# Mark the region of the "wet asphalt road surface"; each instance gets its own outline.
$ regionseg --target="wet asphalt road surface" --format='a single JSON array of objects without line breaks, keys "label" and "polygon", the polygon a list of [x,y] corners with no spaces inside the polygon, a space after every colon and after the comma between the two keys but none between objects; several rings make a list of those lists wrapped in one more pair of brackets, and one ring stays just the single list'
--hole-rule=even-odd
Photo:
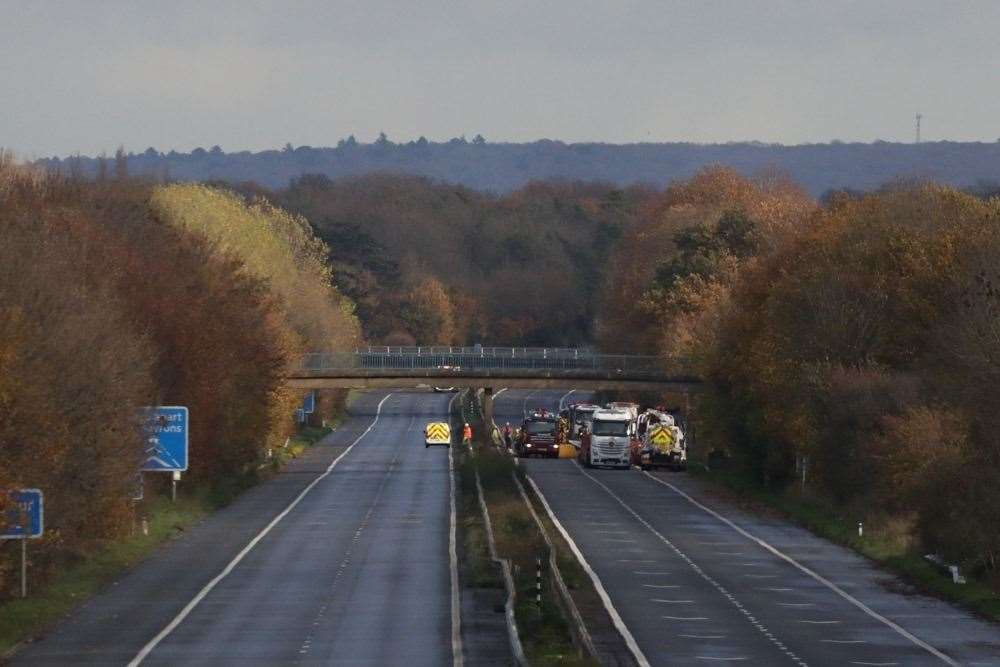
[{"label": "wet asphalt road surface", "polygon": [[[26,646],[14,656],[13,664],[128,664],[159,634],[169,630],[144,657],[143,665],[244,665],[339,664],[362,665],[443,665],[452,664],[448,448],[423,446],[422,430],[427,421],[446,418],[450,394],[396,392],[384,400],[376,425],[206,594],[205,587],[351,443],[371,425],[384,392],[364,394],[352,405],[352,417],[338,430],[272,479],[259,485],[164,548],[79,609],[41,640]],[[176,622],[186,605],[189,613]]]},{"label": "wet asphalt road surface", "polygon": [[[557,516],[597,575],[646,661],[654,665],[863,665],[874,666],[949,665],[1000,666],[1000,629],[942,601],[907,592],[904,584],[851,551],[832,544],[782,520],[743,512],[710,492],[704,483],[683,473],[585,469],[572,460],[526,460],[526,468]],[[517,423],[525,411],[537,408],[557,409],[561,401],[584,400],[588,395],[578,392],[510,390],[498,394],[494,405],[495,421]]]}]

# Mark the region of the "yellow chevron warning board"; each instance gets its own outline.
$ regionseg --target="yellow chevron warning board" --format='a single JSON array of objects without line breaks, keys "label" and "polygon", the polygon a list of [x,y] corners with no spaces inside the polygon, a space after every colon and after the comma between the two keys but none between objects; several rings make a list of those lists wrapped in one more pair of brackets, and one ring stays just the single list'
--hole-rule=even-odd
[{"label": "yellow chevron warning board", "polygon": [[425,431],[425,443],[430,444],[450,444],[451,440],[449,424],[444,422],[432,422],[427,424]]},{"label": "yellow chevron warning board", "polygon": [[661,453],[666,453],[672,447],[674,440],[674,435],[669,427],[662,425],[655,425],[650,428],[648,438],[650,443]]}]

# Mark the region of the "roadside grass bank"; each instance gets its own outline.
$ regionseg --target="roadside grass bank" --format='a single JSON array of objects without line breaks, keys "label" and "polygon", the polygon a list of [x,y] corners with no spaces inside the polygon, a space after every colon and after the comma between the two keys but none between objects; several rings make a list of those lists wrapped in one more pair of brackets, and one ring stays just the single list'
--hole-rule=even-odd
[{"label": "roadside grass bank", "polygon": [[[929,562],[917,548],[910,536],[908,523],[904,519],[891,518],[848,516],[819,499],[802,495],[796,488],[774,493],[734,470],[709,470],[701,466],[690,465],[689,473],[725,490],[736,502],[749,507],[770,509],[791,520],[824,539],[852,549],[898,577],[917,592],[936,597],[961,606],[992,622],[1000,623],[1000,589],[963,572],[967,580],[966,584],[957,584],[939,567]],[[863,521],[863,535],[858,535],[858,521]]]},{"label": "roadside grass bank", "polygon": [[[108,541],[86,554],[79,554],[52,579],[38,588],[32,589],[29,567],[29,597],[22,599],[11,599],[0,604],[0,656],[7,657],[20,643],[38,635],[78,605],[111,583],[124,572],[141,562],[166,541],[202,520],[217,507],[211,491],[204,489],[199,492],[180,495],[175,504],[167,497],[158,497],[145,504],[147,533],[142,532],[141,519],[137,518],[131,535],[115,541]],[[12,539],[5,544],[5,548],[20,548]],[[30,562],[31,546],[29,542],[28,549]]]},{"label": "roadside grass bank", "polygon": [[[470,393],[463,397],[462,418],[472,424],[474,435],[473,450],[460,446],[456,448],[460,483],[461,503],[473,514],[479,515],[478,522],[482,537],[478,544],[479,572],[490,572],[490,580],[498,587],[503,588],[502,579],[490,556],[479,506],[475,478],[478,472],[493,531],[498,557],[509,561],[516,594],[514,612],[521,643],[527,660],[531,665],[597,665],[596,661],[589,657],[576,645],[549,568],[549,551],[544,538],[518,490],[514,475],[521,474],[511,457],[494,449],[491,431],[486,427],[474,396]],[[581,573],[574,559],[569,562],[561,552],[557,557],[567,585],[581,586]],[[541,605],[536,602],[536,579],[539,560],[542,566]]]},{"label": "roadside grass bank", "polygon": [[[153,475],[147,476],[146,498],[136,505],[133,524],[129,534],[117,539],[95,541],[87,550],[69,555],[60,563],[47,565],[55,573],[38,585],[32,586],[32,542],[28,543],[28,598],[11,598],[0,602],[0,665],[22,643],[38,637],[64,616],[151,555],[163,544],[232,502],[244,491],[266,479],[327,435],[344,419],[346,412],[339,412],[323,427],[303,426],[290,438],[287,446],[274,454],[262,470],[247,470],[244,474],[227,478],[211,486],[190,487],[180,483],[176,502],[171,502],[165,479],[152,479]],[[17,540],[0,542],[0,549],[21,549]]]}]

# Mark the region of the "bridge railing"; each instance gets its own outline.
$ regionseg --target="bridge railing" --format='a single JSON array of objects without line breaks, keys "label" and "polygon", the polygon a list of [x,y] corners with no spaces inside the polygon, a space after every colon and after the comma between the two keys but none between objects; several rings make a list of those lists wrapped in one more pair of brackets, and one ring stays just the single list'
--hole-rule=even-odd
[{"label": "bridge railing", "polygon": [[351,352],[313,353],[304,355],[297,370],[309,375],[340,371],[425,371],[434,370],[458,376],[491,371],[515,372],[520,370],[539,373],[547,371],[583,372],[590,371],[607,376],[660,377],[669,375],[686,374],[686,369],[679,368],[667,369],[662,358],[650,355],[612,355],[563,349],[499,348],[395,347],[370,347]]}]

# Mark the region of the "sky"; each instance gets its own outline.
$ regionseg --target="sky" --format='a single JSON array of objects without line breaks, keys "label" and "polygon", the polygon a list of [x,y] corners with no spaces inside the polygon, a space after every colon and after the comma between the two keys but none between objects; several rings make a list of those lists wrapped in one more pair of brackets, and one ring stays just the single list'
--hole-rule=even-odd
[{"label": "sky", "polygon": [[788,144],[839,141],[913,141],[915,112],[923,115],[923,140],[997,141],[1000,129],[1000,1],[622,0],[308,1],[0,0],[0,144],[26,158],[127,149],[189,150],[218,144],[228,151],[276,148],[285,144],[327,146],[350,134],[369,142],[382,130],[394,141],[482,134],[490,141],[706,142],[755,140]]}]

